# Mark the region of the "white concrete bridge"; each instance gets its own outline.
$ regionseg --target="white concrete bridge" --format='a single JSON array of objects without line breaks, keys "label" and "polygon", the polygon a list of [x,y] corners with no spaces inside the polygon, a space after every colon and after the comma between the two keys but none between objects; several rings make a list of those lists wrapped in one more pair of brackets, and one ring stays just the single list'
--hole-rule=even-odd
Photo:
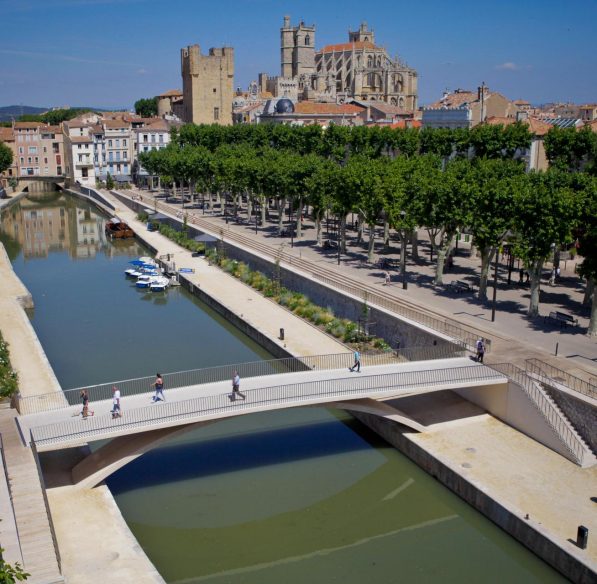
[{"label": "white concrete bridge", "polygon": [[111,439],[108,443],[81,460],[72,469],[73,482],[81,486],[93,486],[126,464],[177,433],[223,419],[253,413],[295,407],[320,406],[365,412],[391,419],[421,432],[425,428],[395,407],[383,402],[401,397],[444,390],[484,390],[507,387],[509,378],[499,372],[465,358],[432,360],[366,367],[359,373],[351,373],[347,368],[323,371],[307,371],[248,378],[241,380],[241,389],[247,400],[230,401],[231,381],[223,381],[166,390],[166,402],[151,403],[151,392],[121,398],[123,417],[113,419],[110,413],[111,399],[90,404],[96,415],[83,420],[80,416],[81,405],[72,405],[49,411],[20,416],[19,421],[23,435],[38,452],[80,447],[97,440]]}]

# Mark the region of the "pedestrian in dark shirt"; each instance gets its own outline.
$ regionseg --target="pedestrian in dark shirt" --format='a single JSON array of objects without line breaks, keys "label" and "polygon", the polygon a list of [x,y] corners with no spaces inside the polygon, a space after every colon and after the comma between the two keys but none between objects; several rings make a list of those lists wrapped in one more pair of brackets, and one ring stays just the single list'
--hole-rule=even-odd
[{"label": "pedestrian in dark shirt", "polygon": [[85,419],[90,415],[92,416],[94,415],[94,411],[90,412],[89,407],[89,400],[88,391],[84,389],[80,392],[80,396],[82,401],[83,406],[81,414],[84,420]]},{"label": "pedestrian in dark shirt", "polygon": [[154,383],[155,393],[152,398],[152,402],[156,402],[161,400],[166,401],[163,391],[164,387],[164,383],[162,377],[160,373],[156,373],[156,379]]}]

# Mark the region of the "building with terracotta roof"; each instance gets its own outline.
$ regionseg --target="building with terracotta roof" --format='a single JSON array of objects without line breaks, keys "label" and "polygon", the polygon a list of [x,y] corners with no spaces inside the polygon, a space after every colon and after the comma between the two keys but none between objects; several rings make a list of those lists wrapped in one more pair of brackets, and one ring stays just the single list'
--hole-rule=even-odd
[{"label": "building with terracotta roof", "polygon": [[3,143],[11,149],[13,153],[12,165],[0,174],[0,188],[6,188],[9,178],[18,177],[17,152],[16,148],[14,131],[12,127],[0,127],[0,142]]},{"label": "building with terracotta roof", "polygon": [[353,98],[358,100],[382,102],[412,111],[417,110],[418,90],[418,73],[397,57],[392,58],[385,48],[376,45],[374,33],[364,21],[357,30],[348,32],[348,42],[327,45],[316,52],[315,45],[315,25],[307,26],[302,21],[296,26],[291,25],[289,16],[285,16],[281,30],[281,76],[271,78],[264,74],[260,75],[260,89],[269,91],[276,97],[286,97],[294,101],[304,100],[343,103]]},{"label": "building with terracotta roof", "polygon": [[585,122],[589,122],[597,120],[597,103],[590,104],[585,104],[580,106],[580,118]]},{"label": "building with terracotta roof", "polygon": [[327,127],[331,124],[346,126],[356,126],[365,124],[367,112],[366,108],[355,104],[339,104],[303,101],[294,104],[286,98],[270,100],[265,104],[263,113],[259,117],[259,123],[275,123],[301,126],[316,125]]},{"label": "building with terracotta roof", "polygon": [[183,102],[183,94],[181,90],[173,89],[156,96],[157,102],[158,116],[162,117],[171,116],[181,117],[177,114],[182,114],[181,110]]},{"label": "building with terracotta roof", "polygon": [[15,122],[10,130],[13,132],[13,141],[14,163],[16,167],[16,177],[39,176],[57,177],[65,174],[63,134],[60,126],[51,126],[38,122]]},{"label": "building with terracotta roof", "polygon": [[422,119],[424,127],[439,128],[468,128],[473,127],[491,117],[508,118],[516,119],[519,108],[511,101],[498,92],[492,91],[483,85],[475,92],[462,89],[458,89],[451,93],[445,92],[442,98],[429,106],[423,108]]},{"label": "building with terracotta roof", "polygon": [[156,185],[156,180],[159,181],[159,177],[150,176],[148,172],[140,165],[138,158],[139,154],[156,150],[160,150],[167,147],[170,142],[170,133],[172,126],[180,125],[180,123],[170,122],[165,119],[159,118],[148,119],[143,126],[133,129],[133,134],[134,138],[133,143],[134,151],[132,169],[132,173],[133,181],[139,186],[148,186],[152,188]]}]

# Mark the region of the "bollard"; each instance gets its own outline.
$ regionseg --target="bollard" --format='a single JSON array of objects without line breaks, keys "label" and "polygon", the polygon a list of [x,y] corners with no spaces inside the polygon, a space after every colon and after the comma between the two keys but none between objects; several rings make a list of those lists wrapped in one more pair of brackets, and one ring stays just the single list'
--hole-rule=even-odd
[{"label": "bollard", "polygon": [[587,549],[588,535],[589,531],[587,527],[580,525],[579,524],[577,532],[577,538],[576,545],[581,549]]},{"label": "bollard", "polygon": [[555,356],[558,356],[559,342],[556,343],[555,352]]},{"label": "bollard", "polygon": [[280,334],[279,339],[283,341],[285,337],[285,333],[284,328],[280,328]]}]

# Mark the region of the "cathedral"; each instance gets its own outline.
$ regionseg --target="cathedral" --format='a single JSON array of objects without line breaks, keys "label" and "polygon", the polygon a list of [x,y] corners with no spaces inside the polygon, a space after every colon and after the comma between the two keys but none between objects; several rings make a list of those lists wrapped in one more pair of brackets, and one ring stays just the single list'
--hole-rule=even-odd
[{"label": "cathedral", "polygon": [[290,17],[285,15],[281,32],[281,76],[270,78],[264,74],[259,75],[260,91],[269,91],[276,97],[287,97],[294,101],[302,100],[344,103],[350,100],[383,102],[410,111],[417,110],[417,72],[405,64],[397,57],[391,58],[385,48],[375,45],[374,31],[369,29],[367,23],[362,23],[357,31],[348,31],[348,42],[324,46],[321,50],[315,51],[315,25],[307,26],[301,21],[298,26],[291,26]]}]

